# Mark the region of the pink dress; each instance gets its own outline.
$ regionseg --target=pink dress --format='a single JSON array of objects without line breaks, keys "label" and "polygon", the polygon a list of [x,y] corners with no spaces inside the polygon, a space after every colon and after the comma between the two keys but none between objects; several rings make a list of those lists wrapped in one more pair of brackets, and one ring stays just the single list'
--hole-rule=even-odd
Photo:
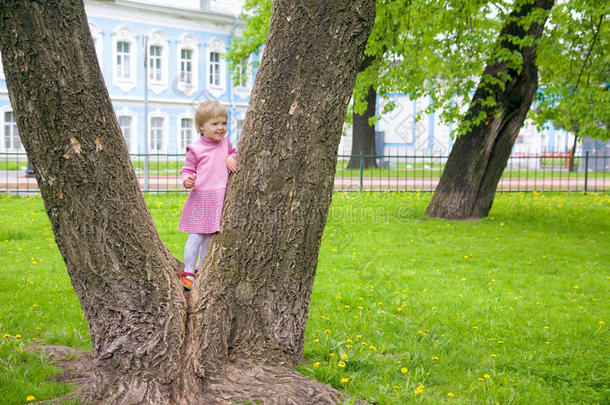
[{"label": "pink dress", "polygon": [[201,136],[200,140],[186,147],[187,153],[185,163],[180,173],[183,184],[190,175],[197,175],[195,183],[188,196],[180,219],[179,230],[183,232],[192,233],[210,234],[220,231],[220,225],[225,192],[229,174],[226,164],[226,160],[228,156],[236,157],[236,150],[226,136],[217,142]]}]

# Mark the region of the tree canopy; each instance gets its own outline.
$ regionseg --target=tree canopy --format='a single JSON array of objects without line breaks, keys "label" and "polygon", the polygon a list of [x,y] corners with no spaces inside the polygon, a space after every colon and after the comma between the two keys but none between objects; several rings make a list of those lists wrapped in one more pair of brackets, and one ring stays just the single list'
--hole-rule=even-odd
[{"label": "tree canopy", "polygon": [[[518,53],[508,53],[500,45],[499,30],[508,20],[514,2],[507,0],[496,1],[482,0],[378,0],[375,24],[364,55],[374,58],[372,64],[359,75],[355,88],[356,112],[363,112],[366,106],[364,101],[369,87],[373,85],[382,98],[401,92],[413,99],[424,97],[431,99],[427,112],[438,111],[444,123],[457,123],[455,135],[461,135],[487,118],[481,115],[465,121],[463,114],[480,82],[493,86],[499,83],[499,78],[482,74],[487,62],[493,60],[500,62],[507,61],[518,68],[522,62]],[[610,71],[607,18],[610,7],[607,3],[590,0],[570,0],[555,6],[547,23],[547,30],[538,42],[539,90],[530,117],[541,127],[552,121],[579,121],[582,133],[599,138],[608,138],[608,132]],[[248,24],[242,38],[236,40],[229,54],[229,59],[233,65],[261,48],[266,36],[272,0],[247,0],[243,17]],[[545,18],[546,12],[539,11],[518,22],[524,26]],[[507,39],[526,47],[533,41],[532,37],[521,39],[512,37]],[[395,107],[391,102],[385,105],[383,113]],[[481,101],[494,104],[492,98]]]}]

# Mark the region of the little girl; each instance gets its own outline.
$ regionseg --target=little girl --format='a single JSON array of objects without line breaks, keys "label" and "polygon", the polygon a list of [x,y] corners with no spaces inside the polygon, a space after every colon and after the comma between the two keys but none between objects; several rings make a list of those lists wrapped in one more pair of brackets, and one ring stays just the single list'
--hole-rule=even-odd
[{"label": "little girl", "polygon": [[237,170],[236,151],[226,135],[228,115],[226,109],[217,101],[207,100],[202,102],[197,106],[195,114],[195,124],[201,134],[200,139],[187,147],[187,153],[184,166],[181,171],[181,179],[185,188],[191,190],[184,206],[180,220],[179,230],[189,234],[185,247],[184,272],[179,275],[181,282],[186,289],[191,289],[195,276],[197,263],[197,271],[201,266],[207,250],[207,246],[211,235],[219,231],[226,186],[230,174]]}]

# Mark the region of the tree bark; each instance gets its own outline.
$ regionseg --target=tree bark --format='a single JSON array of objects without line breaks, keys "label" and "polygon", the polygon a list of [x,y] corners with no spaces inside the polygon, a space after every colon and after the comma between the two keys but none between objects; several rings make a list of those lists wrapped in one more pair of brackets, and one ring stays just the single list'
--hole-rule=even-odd
[{"label": "tree bark", "polygon": [[575,172],[577,168],[575,164],[575,154],[579,137],[579,129],[574,130],[574,141],[572,146],[568,164],[568,171],[571,172]]},{"label": "tree bark", "polygon": [[[368,156],[363,159],[362,168],[372,168],[377,167],[376,158],[371,156],[376,156],[376,145],[375,126],[369,124],[369,119],[375,117],[376,113],[377,91],[372,85],[367,91],[366,100],[367,106],[365,111],[362,115],[354,112],[353,117],[352,145],[351,152],[351,156],[347,166],[348,169],[360,169],[361,165],[360,156],[362,154]],[[360,71],[363,71],[372,64],[373,58],[369,56],[364,58]]]},{"label": "tree bark", "polygon": [[307,1],[277,0],[274,4],[268,41],[251,98],[238,158],[241,167],[229,183],[223,216],[223,232],[212,239],[202,275],[197,279],[190,297],[185,297],[175,273],[176,262],[158,236],[138,185],[97,61],[82,0],[28,1],[5,1],[0,12],[0,44],[10,96],[26,152],[31,160],[56,240],[89,325],[93,348],[95,381],[83,396],[85,401],[112,403],[229,403],[246,399],[291,403],[337,402],[339,392],[299,376],[294,367],[303,355],[304,331],[320,242],[330,202],[342,122],[375,14],[375,0]]},{"label": "tree bark", "polygon": [[[469,132],[458,138],[450,154],[441,178],[426,212],[428,216],[449,219],[481,218],[487,216],[491,208],[499,180],[505,168],[512,149],[536,93],[538,80],[536,62],[536,40],[540,38],[546,20],[537,19],[524,29],[523,22],[541,11],[549,13],[555,0],[537,0],[533,1],[518,1],[506,24],[501,31],[499,40],[504,52],[517,53],[523,62],[519,68],[512,67],[506,62],[496,61],[488,65],[484,71],[483,77],[494,77],[499,83],[492,85],[481,82],[471,101],[465,120],[470,121],[482,114],[486,118],[477,125],[473,125]],[[534,39],[532,46],[520,46],[509,39],[516,38],[521,41],[527,37]],[[495,100],[495,106],[485,106],[484,100],[491,97]]]}]

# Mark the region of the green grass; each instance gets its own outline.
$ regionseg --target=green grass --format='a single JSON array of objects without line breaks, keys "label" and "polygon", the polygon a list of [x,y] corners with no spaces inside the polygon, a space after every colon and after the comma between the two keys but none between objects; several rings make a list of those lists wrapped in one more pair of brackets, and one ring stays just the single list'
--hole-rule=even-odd
[{"label": "green grass", "polygon": [[[608,302],[610,290],[610,194],[499,194],[489,218],[476,222],[451,222],[426,218],[423,214],[431,194],[409,193],[335,194],[323,240],[306,333],[305,357],[299,371],[373,403],[475,404],[602,404],[610,402],[610,368],[608,360],[610,309]],[[0,397],[7,403],[25,403],[28,394],[40,401],[65,394],[71,388],[53,381],[51,376],[58,371],[46,359],[23,349],[33,342],[89,348],[87,325],[56,247],[40,198],[0,196],[0,201],[0,338]],[[177,258],[183,254],[184,235],[176,230],[185,194],[146,196],[162,238]]]}]

